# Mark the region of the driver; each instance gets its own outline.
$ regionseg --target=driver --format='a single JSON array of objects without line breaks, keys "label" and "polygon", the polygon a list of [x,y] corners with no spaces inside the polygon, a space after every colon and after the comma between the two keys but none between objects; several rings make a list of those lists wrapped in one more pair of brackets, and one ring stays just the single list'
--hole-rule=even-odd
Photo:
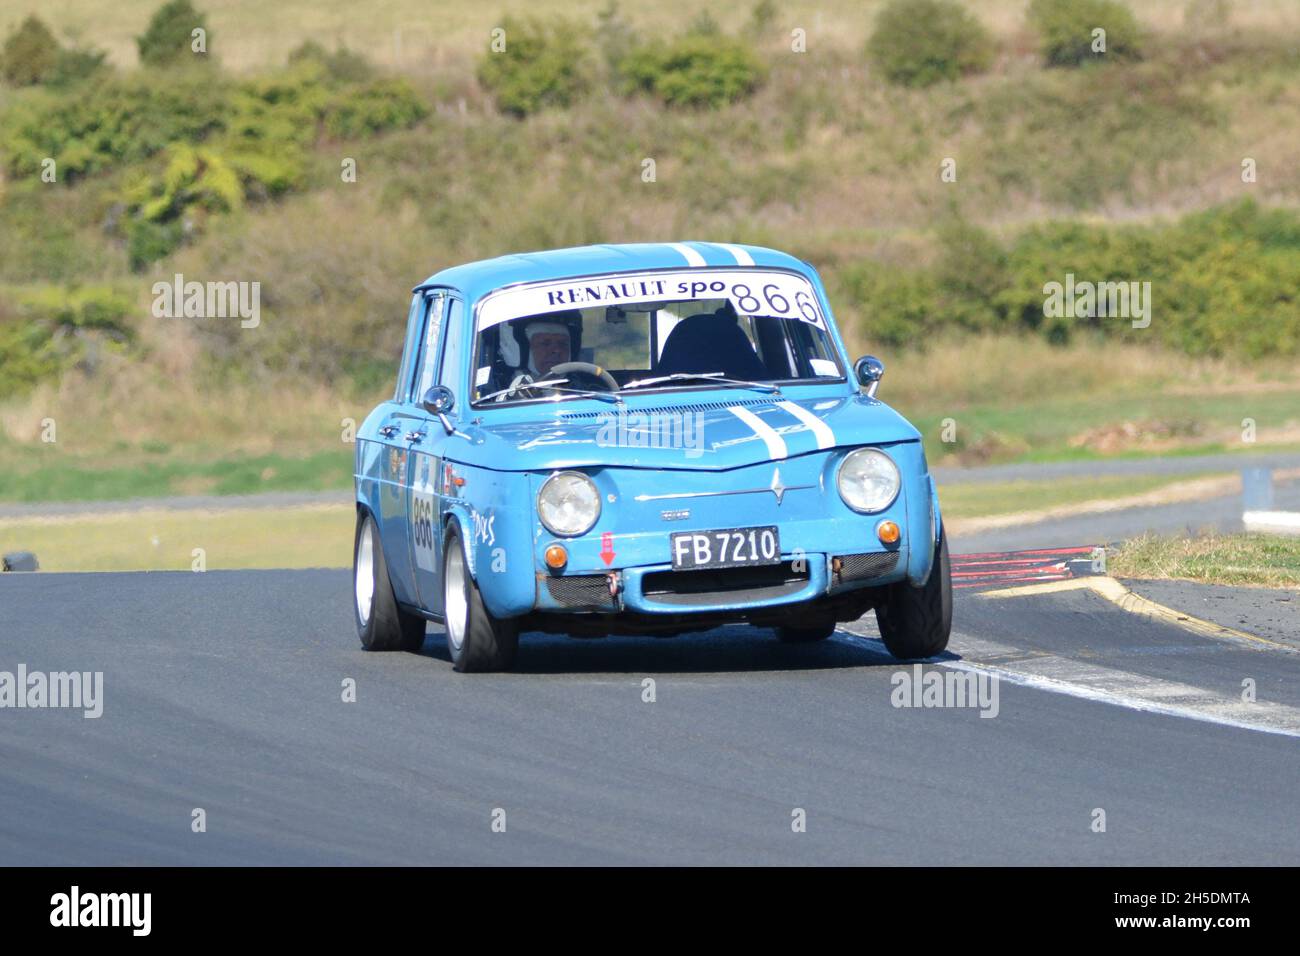
[{"label": "driver", "polygon": [[528,343],[528,362],[529,370],[535,381],[539,381],[549,375],[551,369],[556,365],[571,361],[572,357],[570,332],[568,326],[560,322],[542,320],[529,321],[525,327],[525,333]]}]

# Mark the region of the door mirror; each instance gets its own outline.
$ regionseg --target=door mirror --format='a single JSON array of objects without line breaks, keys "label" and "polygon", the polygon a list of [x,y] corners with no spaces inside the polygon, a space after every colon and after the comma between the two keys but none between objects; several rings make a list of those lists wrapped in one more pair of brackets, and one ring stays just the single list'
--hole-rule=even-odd
[{"label": "door mirror", "polygon": [[431,414],[441,416],[451,411],[455,403],[454,395],[448,387],[441,385],[435,385],[426,390],[422,398],[422,407]]},{"label": "door mirror", "polygon": [[878,358],[868,355],[857,360],[854,367],[857,378],[861,386],[865,387],[868,397],[874,397],[885,370],[884,364]]},{"label": "door mirror", "polygon": [[446,415],[454,408],[455,400],[454,395],[450,389],[443,385],[434,385],[425,392],[422,398],[421,405],[428,412],[437,417],[448,434],[454,433],[454,427]]}]

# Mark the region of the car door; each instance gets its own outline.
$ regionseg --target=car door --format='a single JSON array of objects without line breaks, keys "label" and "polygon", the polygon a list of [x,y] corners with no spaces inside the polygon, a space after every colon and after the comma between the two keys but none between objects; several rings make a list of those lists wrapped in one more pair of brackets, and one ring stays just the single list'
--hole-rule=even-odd
[{"label": "car door", "polygon": [[[422,417],[419,428],[408,435],[410,504],[410,563],[420,606],[435,615],[443,611],[441,576],[443,553],[442,518],[449,494],[451,480],[444,457],[446,447],[453,439],[440,420],[421,409]],[[437,300],[431,307],[429,323],[416,382],[416,395],[421,396],[435,384],[449,385],[458,400],[448,419],[458,417],[461,396],[452,384],[463,355],[460,345],[463,332],[459,327],[464,314],[462,302],[447,290],[439,290],[434,294]]]},{"label": "car door", "polygon": [[411,397],[429,299],[418,292],[413,296],[408,318],[403,357],[392,400],[381,405],[381,414],[374,438],[378,446],[374,453],[366,452],[366,474],[378,479],[376,495],[376,519],[380,527],[385,559],[396,599],[403,604],[416,604],[416,596],[409,558],[408,477],[409,442],[405,437],[423,416],[423,410],[412,406]]}]

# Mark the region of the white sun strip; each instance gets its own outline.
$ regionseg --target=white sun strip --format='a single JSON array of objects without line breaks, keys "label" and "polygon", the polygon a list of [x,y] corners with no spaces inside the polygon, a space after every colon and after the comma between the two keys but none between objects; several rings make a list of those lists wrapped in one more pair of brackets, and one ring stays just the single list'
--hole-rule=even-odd
[{"label": "white sun strip", "polygon": [[[1271,734],[1300,737],[1300,709],[1267,701],[1246,702],[1211,690],[1022,649],[970,637],[954,632],[951,650],[965,656],[960,660],[937,660],[928,663],[965,672],[985,672],[1013,684],[1138,711],[1176,717]],[[873,637],[875,632],[861,621],[838,627],[836,634],[863,649],[884,654],[884,646],[856,631],[865,631]],[[984,663],[976,658],[994,658],[998,663]]]},{"label": "white sun strip", "polygon": [[739,406],[733,406],[728,409],[753,429],[766,445],[771,459],[785,459],[788,454],[787,446],[779,434],[772,428],[747,409]]},{"label": "white sun strip", "polygon": [[725,250],[734,257],[738,265],[745,266],[754,266],[755,262],[747,251],[737,246],[724,243],[713,243]]},{"label": "white sun strip", "polygon": [[706,261],[700,253],[682,243],[669,243],[668,245],[681,254],[686,260],[688,265],[695,268],[703,267],[707,265]]},{"label": "white sun strip", "polygon": [[815,435],[819,449],[833,448],[836,443],[833,431],[825,422],[806,409],[790,401],[782,401],[775,404],[798,419],[810,429]]}]

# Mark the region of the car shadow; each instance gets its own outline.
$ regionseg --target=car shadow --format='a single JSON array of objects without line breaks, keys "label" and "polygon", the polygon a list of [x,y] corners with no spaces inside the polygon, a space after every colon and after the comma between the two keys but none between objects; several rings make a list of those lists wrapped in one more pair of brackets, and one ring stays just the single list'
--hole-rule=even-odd
[{"label": "car shadow", "polygon": [[[691,674],[807,671],[907,666],[890,654],[879,640],[839,631],[827,641],[801,645],[780,643],[770,630],[741,626],[731,626],[669,638],[642,636],[613,636],[601,638],[577,638],[542,632],[528,632],[521,635],[519,650],[512,673],[528,675],[579,674]],[[443,630],[432,623],[419,654],[451,665]],[[957,656],[947,652],[933,660],[956,660]]]}]

